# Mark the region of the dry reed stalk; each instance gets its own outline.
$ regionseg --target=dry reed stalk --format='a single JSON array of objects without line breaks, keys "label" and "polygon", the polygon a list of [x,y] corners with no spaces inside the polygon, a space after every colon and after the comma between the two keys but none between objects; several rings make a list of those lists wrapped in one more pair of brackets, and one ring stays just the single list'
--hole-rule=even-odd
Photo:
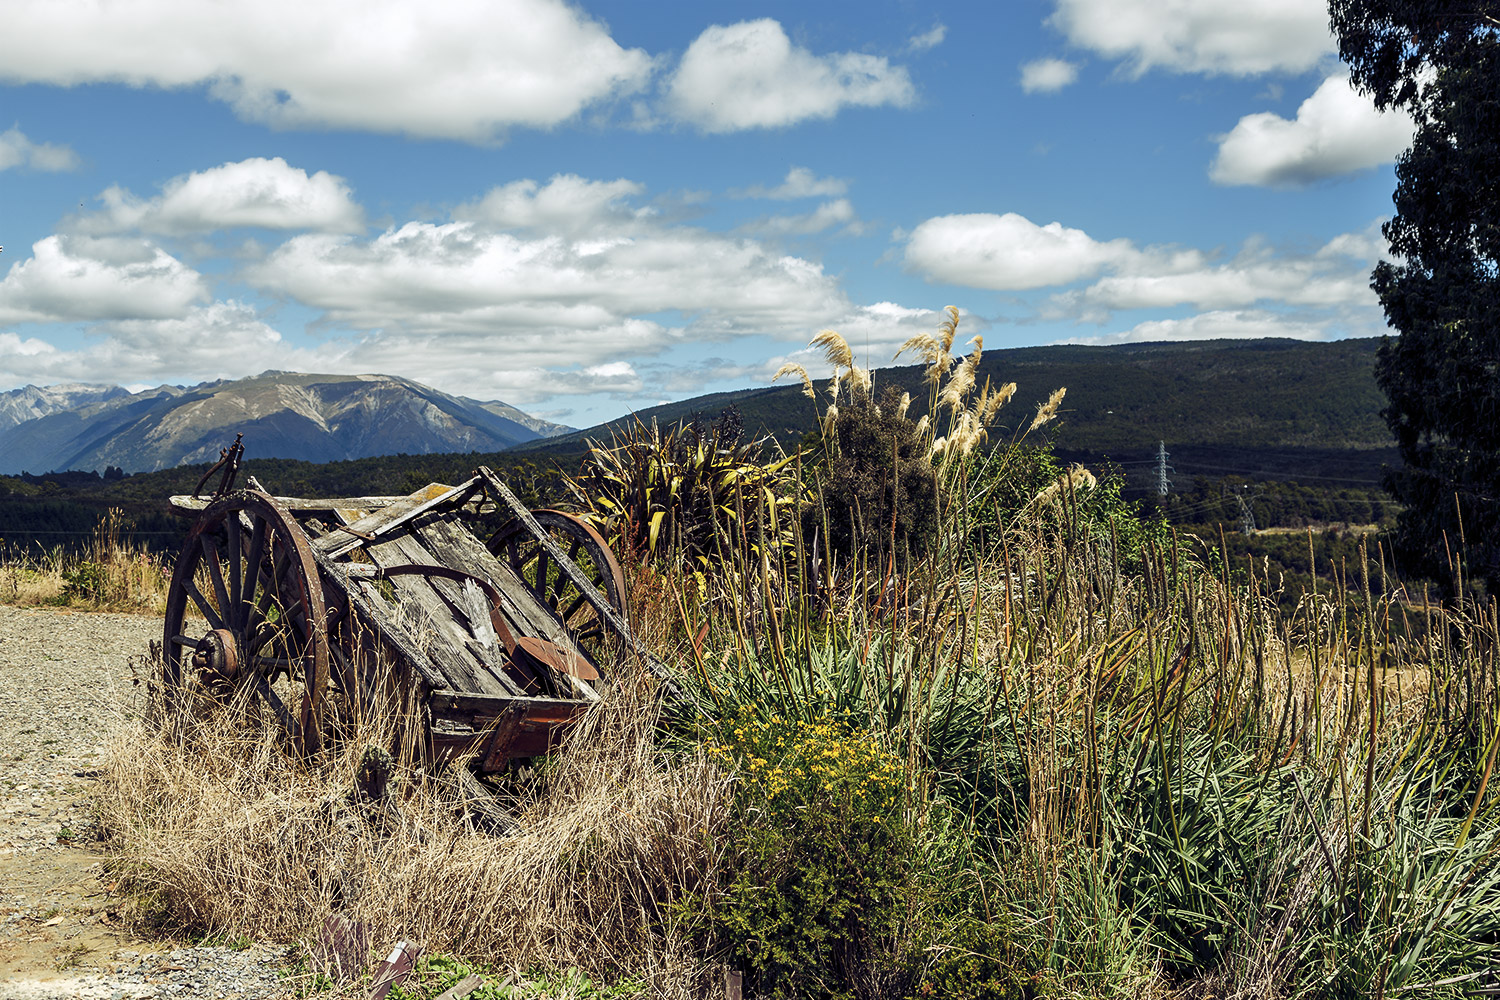
[{"label": "dry reed stalk", "polygon": [[22,606],[61,604],[66,586],[63,558],[59,549],[39,557],[24,555],[8,557],[0,567],[0,602]]}]

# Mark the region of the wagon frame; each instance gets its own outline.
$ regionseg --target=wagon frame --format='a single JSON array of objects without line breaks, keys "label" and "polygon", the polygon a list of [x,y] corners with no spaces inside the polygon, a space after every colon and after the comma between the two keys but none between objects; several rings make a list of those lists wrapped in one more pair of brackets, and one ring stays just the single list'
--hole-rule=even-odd
[{"label": "wagon frame", "polygon": [[469,757],[475,770],[488,774],[555,748],[568,726],[600,699],[602,687],[629,662],[641,664],[674,696],[681,696],[667,669],[634,636],[625,617],[623,573],[604,540],[586,521],[558,511],[527,509],[493,471],[483,466],[458,486],[431,485],[406,496],[313,499],[273,496],[251,477],[249,488],[207,498],[172,496],[172,511],[195,518],[173,572],[164,623],[161,678],[169,702],[209,694],[272,718],[279,736],[299,754],[312,754],[365,717],[396,712],[425,764],[439,766],[456,757]]}]

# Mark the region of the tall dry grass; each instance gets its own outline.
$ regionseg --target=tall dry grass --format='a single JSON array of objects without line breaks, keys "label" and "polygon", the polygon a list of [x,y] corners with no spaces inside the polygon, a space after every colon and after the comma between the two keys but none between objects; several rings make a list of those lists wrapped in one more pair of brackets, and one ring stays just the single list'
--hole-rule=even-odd
[{"label": "tall dry grass", "polygon": [[664,756],[654,743],[655,704],[644,690],[623,686],[572,728],[566,748],[549,759],[532,781],[509,789],[520,829],[508,837],[486,836],[466,818],[449,777],[398,767],[382,803],[364,801],[352,790],[366,747],[387,745],[392,735],[374,724],[315,761],[296,761],[234,711],[199,708],[176,726],[135,726],[122,732],[107,762],[96,803],[101,826],[140,906],[138,916],[199,932],[274,941],[312,941],[326,916],[337,911],[369,927],[376,950],[403,938],[506,972],[576,967],[601,982],[638,978],[661,997],[698,997],[718,971],[693,943],[695,929],[679,919],[689,898],[715,886],[728,801],[725,776],[698,754]]},{"label": "tall dry grass", "polygon": [[0,602],[24,606],[51,606],[145,614],[163,613],[172,569],[162,558],[128,538],[128,526],[122,511],[113,507],[102,516],[89,541],[80,552],[69,552],[60,547],[41,552],[0,547]]}]

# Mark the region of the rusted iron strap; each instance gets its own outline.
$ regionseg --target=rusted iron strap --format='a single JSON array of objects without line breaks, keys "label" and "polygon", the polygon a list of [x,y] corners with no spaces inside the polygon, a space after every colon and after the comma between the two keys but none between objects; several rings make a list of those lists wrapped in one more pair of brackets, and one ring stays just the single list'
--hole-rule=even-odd
[{"label": "rusted iron strap", "polygon": [[615,592],[623,597],[628,593],[622,567],[614,557],[606,540],[590,522],[574,514],[567,512],[543,508],[542,512],[549,513],[565,519],[583,531],[598,548],[606,560],[606,565],[598,567],[601,572],[608,575],[615,588]]},{"label": "rusted iron strap", "polygon": [[237,477],[241,458],[243,454],[242,433],[237,433],[235,441],[228,449],[221,448],[220,458],[200,479],[192,495],[194,499],[198,499],[205,485],[214,474],[222,469],[224,473],[211,499],[217,500],[226,496],[232,491],[234,482]]}]

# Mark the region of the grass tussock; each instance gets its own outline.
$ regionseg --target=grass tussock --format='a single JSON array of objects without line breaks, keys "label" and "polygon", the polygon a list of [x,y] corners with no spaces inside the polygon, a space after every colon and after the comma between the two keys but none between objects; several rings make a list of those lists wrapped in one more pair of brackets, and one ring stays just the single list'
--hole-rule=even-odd
[{"label": "grass tussock", "polygon": [[108,760],[97,803],[100,821],[146,917],[196,932],[283,942],[313,940],[325,917],[337,911],[370,927],[377,950],[402,937],[496,970],[575,969],[603,983],[628,975],[665,997],[696,996],[711,971],[684,918],[689,901],[713,885],[721,859],[716,847],[729,812],[723,772],[696,754],[664,756],[653,741],[654,708],[646,695],[623,689],[577,724],[567,745],[524,785],[512,789],[521,830],[508,837],[487,836],[469,824],[448,781],[407,768],[396,771],[383,803],[362,802],[352,791],[365,747],[385,745],[387,734],[371,728],[311,765],[291,759],[260,731],[225,711],[204,713],[169,732],[156,726],[126,729]]}]

